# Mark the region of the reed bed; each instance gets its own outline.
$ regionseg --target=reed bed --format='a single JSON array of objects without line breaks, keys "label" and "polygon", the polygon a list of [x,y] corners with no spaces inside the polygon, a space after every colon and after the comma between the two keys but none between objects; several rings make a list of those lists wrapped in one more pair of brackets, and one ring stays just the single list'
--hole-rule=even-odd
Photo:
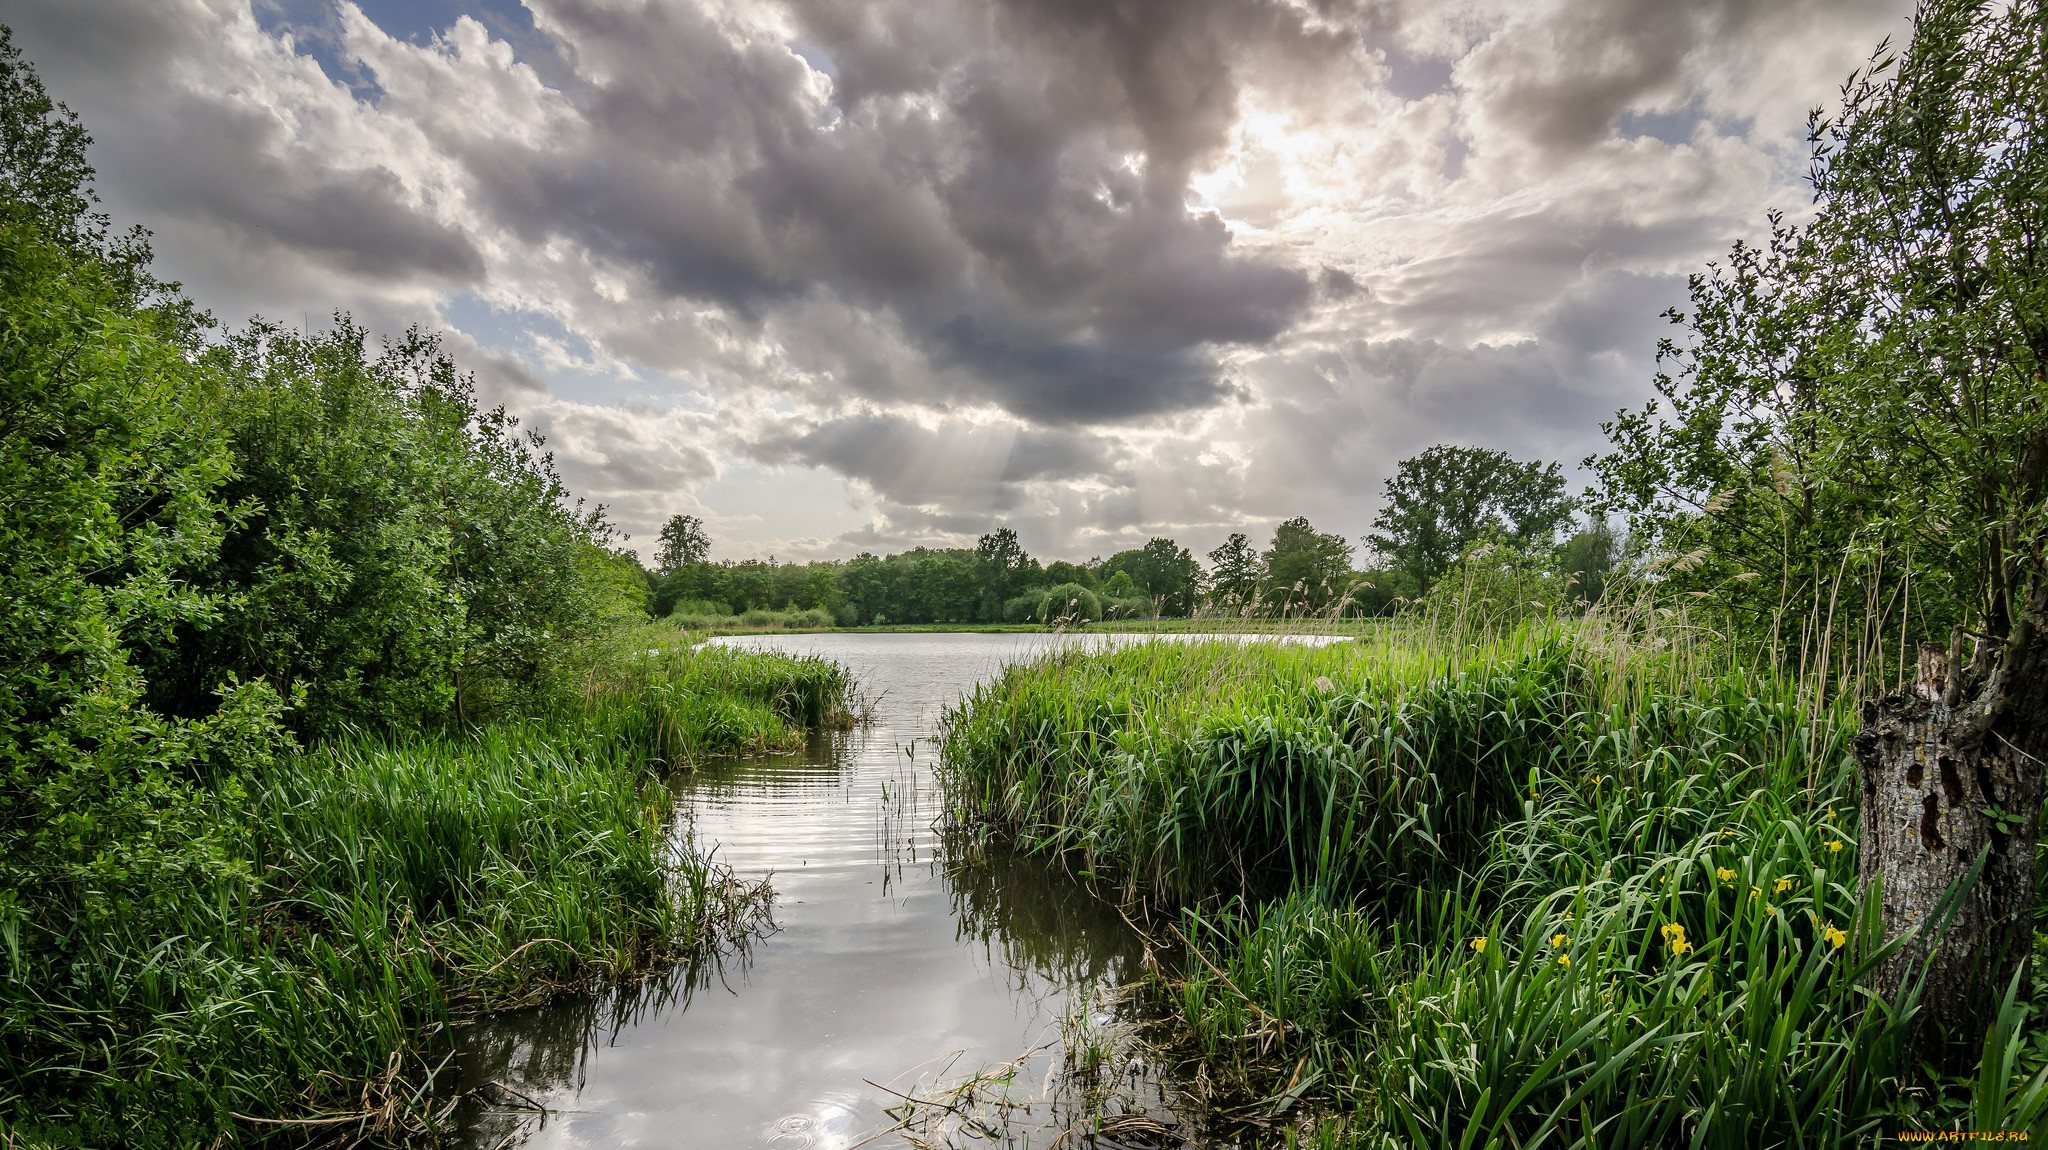
[{"label": "reed bed", "polygon": [[1535,619],[1500,628],[1411,618],[1336,648],[1217,642],[1058,652],[1008,669],[946,717],[942,774],[960,819],[977,833],[1061,858],[1125,902],[1166,955],[1145,989],[1153,1038],[1183,1093],[1235,1133],[1328,1147],[1715,1147],[1872,1145],[1910,1129],[2036,1130],[2048,1111],[2048,1051],[2026,1034],[2029,988],[2015,986],[1973,1081],[1943,1081],[1900,1055],[1915,991],[1884,1004],[1858,987],[1881,951],[1873,904],[1857,895],[1850,711],[1791,680],[1736,667],[1679,617]]},{"label": "reed bed", "polygon": [[128,889],[78,892],[70,921],[34,923],[7,939],[13,969],[5,985],[4,1136],[27,1143],[187,1147],[217,1141],[390,1141],[441,1129],[452,1105],[451,1031],[486,1010],[537,1002],[559,991],[649,972],[746,927],[764,907],[760,891],[734,881],[672,832],[670,796],[659,775],[704,755],[782,750],[834,716],[849,684],[835,664],[763,653],[677,650],[589,674],[584,699],[530,720],[463,734],[340,738],[208,790],[212,865],[149,869],[142,842]]}]

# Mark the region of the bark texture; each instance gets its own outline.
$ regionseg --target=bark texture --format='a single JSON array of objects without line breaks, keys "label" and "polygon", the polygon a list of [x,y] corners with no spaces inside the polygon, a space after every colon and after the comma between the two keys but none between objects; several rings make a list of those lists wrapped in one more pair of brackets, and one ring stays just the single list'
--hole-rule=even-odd
[{"label": "bark texture", "polygon": [[2038,838],[2044,779],[2039,758],[2043,692],[2008,675],[1972,667],[1950,676],[1955,654],[1924,647],[1915,684],[1866,703],[1855,747],[1861,780],[1860,878],[1863,885],[1882,879],[1882,915],[1886,939],[1918,933],[1876,972],[1878,990],[1890,998],[1927,959],[1935,942],[1930,919],[1951,884],[1967,876],[1981,852],[1989,851],[1984,867],[1933,957],[1921,1001],[1922,1051],[1936,1057],[1952,1038],[1975,1042],[1995,1012],[1996,997],[2031,952],[2035,902],[2034,844]]}]

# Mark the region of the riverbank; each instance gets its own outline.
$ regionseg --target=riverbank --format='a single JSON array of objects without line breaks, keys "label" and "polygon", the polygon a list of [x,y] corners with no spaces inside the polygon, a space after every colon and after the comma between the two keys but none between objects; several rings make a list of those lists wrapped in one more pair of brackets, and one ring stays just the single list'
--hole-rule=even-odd
[{"label": "riverbank", "polygon": [[931,633],[1016,634],[1151,634],[1184,635],[1219,634],[1244,635],[1331,635],[1367,637],[1397,625],[1396,621],[1376,618],[1280,620],[1217,616],[1147,620],[1115,620],[1063,625],[996,623],[939,623],[893,624],[846,627],[818,625],[793,625],[777,622],[754,625],[709,626],[677,625],[667,620],[657,620],[649,627],[684,632],[698,639],[727,636],[787,634],[906,634]]},{"label": "riverbank", "polygon": [[158,841],[139,841],[61,903],[8,900],[6,1136],[29,1144],[182,1146],[295,1132],[385,1138],[440,1128],[450,1108],[452,1031],[484,1013],[606,980],[633,979],[742,930],[762,905],[759,888],[730,880],[688,842],[672,838],[671,797],[657,776],[709,756],[786,750],[802,744],[807,729],[844,722],[849,682],[840,667],[822,660],[754,652],[674,649],[625,658],[607,649],[584,660],[580,688],[547,714],[467,732],[335,739],[151,799],[178,819]]},{"label": "riverbank", "polygon": [[1910,1128],[2031,1129],[2048,1111],[2043,1051],[2022,1041],[2023,1003],[1987,1038],[1988,1079],[1942,1081],[1900,1058],[1902,1024],[1859,990],[1879,943],[1873,904],[1857,895],[1851,715],[1841,704],[1816,705],[1811,686],[1747,673],[1671,634],[1627,633],[1598,620],[1451,640],[1417,626],[1323,649],[1202,643],[1057,652],[1009,669],[947,716],[941,776],[955,805],[994,838],[1089,874],[1162,945],[1190,943],[1184,964],[1154,971],[1142,1000],[1148,1041],[1196,1107],[1233,1132],[1334,1146],[1563,1144],[1844,1145]]}]

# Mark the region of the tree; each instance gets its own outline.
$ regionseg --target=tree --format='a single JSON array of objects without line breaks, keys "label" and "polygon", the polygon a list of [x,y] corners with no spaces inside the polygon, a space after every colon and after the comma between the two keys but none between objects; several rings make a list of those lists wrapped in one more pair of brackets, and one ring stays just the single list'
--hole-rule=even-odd
[{"label": "tree", "polygon": [[698,517],[685,514],[675,514],[661,528],[658,537],[658,549],[655,566],[657,573],[667,575],[687,565],[702,562],[707,558],[711,540]]},{"label": "tree", "polygon": [[1225,543],[1207,553],[1211,566],[1209,577],[1211,602],[1230,614],[1242,614],[1250,609],[1264,574],[1262,560],[1243,533],[1232,533]]},{"label": "tree", "polygon": [[897,622],[973,622],[980,600],[981,591],[976,553],[962,549],[937,550],[918,548],[908,554],[910,577],[907,581],[909,609]]},{"label": "tree", "polygon": [[1045,565],[1044,575],[1048,582],[1055,585],[1075,584],[1092,590],[1099,589],[1099,583],[1094,573],[1085,565],[1061,560]]},{"label": "tree", "polygon": [[1280,524],[1263,559],[1266,586],[1262,598],[1271,612],[1284,615],[1318,612],[1348,591],[1353,578],[1350,563],[1353,547],[1342,535],[1318,533],[1306,517],[1296,517]]},{"label": "tree", "polygon": [[1566,582],[1565,600],[1595,604],[1601,600],[1616,561],[1617,539],[1605,517],[1596,517],[1586,529],[1575,533],[1559,548],[1557,559],[1559,573]]},{"label": "tree", "polygon": [[1013,578],[1028,558],[1013,529],[1005,527],[980,537],[975,554],[983,583],[981,618],[1000,622],[1003,603],[1010,595]]},{"label": "tree", "polygon": [[[1821,654],[1836,676],[1892,673],[1911,682],[1865,700],[1855,750],[1862,786],[1859,869],[1866,889],[1880,888],[1883,932],[1908,941],[1874,972],[1878,990],[1891,995],[1931,956],[1921,1007],[1923,1053],[1943,1058],[1942,1034],[1972,1040],[2032,947],[2035,865],[2048,745],[2048,255],[2048,74],[2041,64],[2048,31],[2042,0],[1995,4],[1930,0],[1917,11],[1912,44],[1899,55],[1885,49],[1845,87],[1838,115],[1813,117],[1815,215],[1801,228],[1774,216],[1767,248],[1736,247],[1727,264],[1693,278],[1690,311],[1672,313],[1691,338],[1659,353],[1679,368],[1656,379],[1660,400],[1606,425],[1614,450],[1595,461],[1609,506],[1628,511],[1676,586],[1711,591],[1771,638],[1810,602],[1809,635],[1886,633],[1922,641],[1905,668],[1882,663],[1889,640]],[[1943,896],[1978,875],[1938,947],[1929,922]]]},{"label": "tree", "polygon": [[1385,484],[1385,505],[1373,524],[1379,533],[1368,537],[1368,543],[1425,589],[1468,549],[1490,533],[1524,548],[1550,539],[1572,510],[1557,464],[1521,463],[1505,453],[1485,449],[1439,445],[1399,463],[1396,475]]},{"label": "tree", "polygon": [[1468,548],[1490,533],[1501,535],[1523,549],[1548,543],[1573,510],[1557,463],[1518,462],[1504,452],[1440,444],[1399,463],[1396,475],[1385,482],[1384,505],[1374,522],[1375,532],[1366,542],[1426,591]]},{"label": "tree", "polygon": [[303,733],[321,735],[350,726],[395,729],[451,718],[478,718],[501,704],[530,703],[551,687],[564,640],[591,631],[605,612],[604,569],[582,561],[586,548],[607,549],[611,536],[600,515],[575,511],[540,437],[522,432],[503,409],[479,410],[472,384],[432,338],[415,331],[378,349],[348,317],[339,314],[331,331],[307,336],[260,322],[227,336],[198,359],[216,400],[210,418],[225,434],[236,463],[218,498],[244,513],[191,580],[223,603],[216,618],[185,623],[141,654],[153,705],[165,713],[195,717],[212,709],[219,680],[229,674],[300,694],[291,721]]},{"label": "tree", "polygon": [[[1102,572],[1105,578],[1113,578],[1116,573],[1127,574],[1137,590],[1158,601],[1158,609],[1162,614],[1180,616],[1191,614],[1199,594],[1201,570],[1191,553],[1170,538],[1154,537],[1142,548],[1118,552],[1103,564]],[[1105,593],[1118,597],[1105,583]]]}]

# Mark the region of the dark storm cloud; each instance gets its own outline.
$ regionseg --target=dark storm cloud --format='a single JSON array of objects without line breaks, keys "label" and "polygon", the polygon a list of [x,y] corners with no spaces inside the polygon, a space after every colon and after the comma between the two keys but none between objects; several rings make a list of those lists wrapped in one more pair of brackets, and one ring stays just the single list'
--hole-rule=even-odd
[{"label": "dark storm cloud", "polygon": [[851,8],[801,6],[807,50],[838,77],[822,106],[806,61],[779,44],[736,39],[708,13],[678,4],[631,10],[557,0],[535,4],[536,20],[584,77],[576,140],[529,150],[444,138],[477,175],[496,216],[535,243],[562,234],[644,272],[667,293],[757,314],[822,285],[855,307],[888,310],[924,351],[1012,411],[1068,420],[1117,419],[1211,403],[1231,393],[1218,377],[1217,347],[1268,342],[1286,330],[1312,298],[1305,271],[1237,253],[1222,221],[1184,208],[1188,171],[1222,143],[1234,110],[1233,60],[1248,40],[1280,39],[1276,50],[1332,51],[1277,4],[1019,5],[990,13],[975,5],[927,5],[919,21],[885,7],[850,21]]},{"label": "dark storm cloud", "polygon": [[1085,433],[1007,425],[947,424],[932,428],[905,418],[874,413],[859,413],[808,426],[789,426],[762,438],[752,448],[757,458],[770,463],[792,462],[823,468],[863,482],[885,498],[904,507],[948,506],[977,515],[1014,508],[1023,496],[1018,487],[1023,484],[1112,478],[1120,467],[1115,442]]}]

